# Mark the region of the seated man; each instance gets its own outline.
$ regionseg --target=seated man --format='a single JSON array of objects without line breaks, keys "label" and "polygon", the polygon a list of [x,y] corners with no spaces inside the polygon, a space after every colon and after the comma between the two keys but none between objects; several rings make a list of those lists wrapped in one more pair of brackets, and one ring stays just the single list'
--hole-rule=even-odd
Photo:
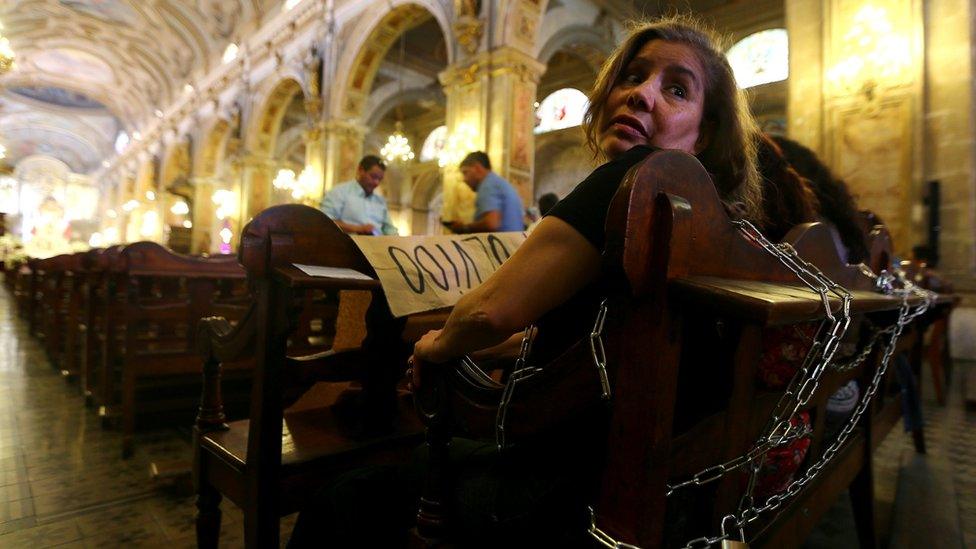
[{"label": "seated man", "polygon": [[381,182],[385,174],[386,167],[379,157],[372,155],[362,157],[357,167],[355,180],[335,185],[323,198],[320,209],[344,231],[351,234],[372,235],[398,235],[398,230],[391,222],[385,199],[374,192]]},{"label": "seated man", "polygon": [[521,231],[525,229],[523,218],[523,205],[520,197],[511,184],[492,171],[489,158],[485,152],[477,151],[468,154],[461,162],[460,169],[464,181],[472,190],[477,191],[475,221],[470,223],[455,221],[448,225],[451,230],[456,233]]}]

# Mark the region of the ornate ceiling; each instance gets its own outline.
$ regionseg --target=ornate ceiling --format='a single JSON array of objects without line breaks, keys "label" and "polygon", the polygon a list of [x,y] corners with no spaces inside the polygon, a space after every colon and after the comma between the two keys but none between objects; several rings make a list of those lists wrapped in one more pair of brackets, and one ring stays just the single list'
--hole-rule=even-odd
[{"label": "ornate ceiling", "polygon": [[[10,161],[31,150],[70,148],[63,159],[74,169],[89,169],[104,156],[89,158],[90,153],[109,151],[117,130],[141,126],[183,92],[184,86],[199,78],[220,62],[226,46],[259,26],[265,15],[277,11],[282,0],[7,0],[0,3],[0,23],[17,56],[15,69],[0,80],[0,88],[6,88],[0,99],[0,139],[12,153]],[[116,118],[114,129],[101,119]]]}]

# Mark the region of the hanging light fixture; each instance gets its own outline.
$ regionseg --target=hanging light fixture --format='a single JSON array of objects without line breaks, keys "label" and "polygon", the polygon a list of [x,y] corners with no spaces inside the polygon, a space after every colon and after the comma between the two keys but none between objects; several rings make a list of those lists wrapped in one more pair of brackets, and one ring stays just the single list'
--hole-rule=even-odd
[{"label": "hanging light fixture", "polygon": [[397,120],[395,124],[395,130],[393,134],[389,136],[387,142],[382,148],[380,152],[383,157],[389,162],[406,162],[413,159],[415,156],[409,143],[409,139],[403,133],[401,120]]},{"label": "hanging light fixture", "polygon": [[2,25],[0,25],[0,75],[3,75],[10,71],[13,67],[15,59],[15,54],[11,47],[7,38],[2,35]]},{"label": "hanging light fixture", "polygon": [[295,182],[295,174],[293,170],[289,169],[280,169],[277,173],[275,178],[272,183],[274,188],[285,191],[290,191],[294,188]]},{"label": "hanging light fixture", "polygon": [[[389,162],[407,162],[413,159],[415,156],[409,143],[409,140],[403,132],[402,119],[400,106],[398,104],[395,110],[396,118],[394,133],[388,137],[387,143],[381,149],[380,154]],[[399,94],[402,95],[403,91],[403,68],[405,53],[405,40],[406,30],[400,36],[400,46],[398,72],[398,82]]]}]

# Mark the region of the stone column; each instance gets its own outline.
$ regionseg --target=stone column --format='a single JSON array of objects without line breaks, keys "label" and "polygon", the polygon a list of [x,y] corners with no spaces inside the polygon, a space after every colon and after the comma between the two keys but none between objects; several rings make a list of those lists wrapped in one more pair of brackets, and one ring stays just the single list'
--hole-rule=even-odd
[{"label": "stone column", "polygon": [[[974,169],[973,103],[976,91],[973,87],[972,26],[974,13],[972,3],[966,0],[932,0],[925,3],[925,20],[930,27],[926,30],[926,53],[925,174],[925,181],[938,180],[941,184],[941,222],[939,270],[954,281],[957,289],[968,293],[967,305],[976,306],[976,212],[976,175]],[[970,330],[976,329],[976,314],[970,312]],[[976,344],[970,342],[971,356],[976,356]]]},{"label": "stone column", "polygon": [[823,155],[823,63],[824,33],[823,28],[825,3],[821,0],[788,0],[785,4],[785,14],[786,26],[789,38],[789,70],[787,104],[787,129],[790,137],[813,150],[819,155]]},{"label": "stone column", "polygon": [[328,191],[337,184],[354,178],[356,167],[363,154],[363,143],[366,132],[366,127],[355,121],[342,119],[331,119],[324,124],[323,129],[324,176],[323,193]]},{"label": "stone column", "polygon": [[305,203],[315,206],[319,204],[324,192],[325,156],[325,145],[323,137],[323,131],[320,124],[306,130],[303,136],[305,144],[305,169],[315,177],[311,181],[311,186],[306,191]]},{"label": "stone column", "polygon": [[238,226],[242,227],[248,221],[270,205],[272,180],[273,182],[275,161],[268,157],[251,153],[243,156],[240,160],[240,168],[242,172],[240,193],[239,212],[239,221]]},{"label": "stone column", "polygon": [[212,197],[216,187],[214,179],[197,177],[190,180],[193,190],[193,196],[191,240],[191,251],[195,254],[214,252],[214,228],[216,223],[215,208]]},{"label": "stone column", "polygon": [[858,199],[859,206],[874,211],[885,221],[892,234],[897,254],[905,258],[921,238],[921,212],[923,99],[922,92],[923,58],[921,3],[909,0],[795,0],[787,3],[787,25],[791,40],[791,66],[788,111],[790,135],[817,151],[839,177],[844,179]]},{"label": "stone column", "polygon": [[[447,122],[449,135],[453,136],[455,163],[466,153],[480,148],[488,153],[494,171],[512,183],[526,204],[531,203],[533,195],[534,141],[534,105],[537,83],[546,66],[516,48],[502,47],[470,57],[462,63],[448,68],[440,75],[447,101]],[[474,211],[473,200],[474,195],[461,181],[456,165],[448,165],[444,172],[444,218],[471,220]]]}]

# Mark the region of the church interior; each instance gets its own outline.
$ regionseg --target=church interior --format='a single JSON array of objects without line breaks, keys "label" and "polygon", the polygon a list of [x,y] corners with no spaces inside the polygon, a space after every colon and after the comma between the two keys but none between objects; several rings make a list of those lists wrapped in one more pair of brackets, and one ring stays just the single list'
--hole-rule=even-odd
[{"label": "church interior", "polygon": [[[420,445],[429,451],[424,493],[410,533],[411,547],[464,547],[461,504],[450,499],[452,435],[488,440],[499,453],[550,437],[557,415],[579,441],[592,422],[578,410],[600,410],[612,427],[599,438],[607,460],[593,474],[575,473],[575,495],[588,494],[581,547],[976,547],[976,31],[976,1],[953,0],[5,0],[0,9],[0,342],[0,547],[305,547],[292,533],[329,486],[359,467],[410,461]],[[450,308],[505,262],[520,241],[452,235],[451,223],[480,220],[483,195],[461,173],[470,152],[483,151],[521,201],[524,226],[545,227],[544,195],[565,199],[605,161],[594,154],[586,131],[593,91],[637,21],[687,13],[714,30],[757,128],[801,181],[815,180],[776,145],[782,137],[810,150],[849,194],[864,232],[865,254],[849,262],[827,212],[766,241],[729,217],[724,197],[692,187],[717,175],[688,156],[657,151],[622,181],[606,219],[607,248],[592,252],[626,271],[629,293],[588,323],[578,356],[529,368],[530,326],[513,366],[466,366],[411,381],[414,343],[455,320]],[[327,194],[361,176],[365,154],[379,156],[384,177],[377,190],[395,236],[346,236],[324,205]],[[387,280],[398,269],[413,292],[437,294],[441,304],[400,313]],[[342,547],[324,526],[312,547]],[[485,265],[461,249],[464,241],[482,245]],[[385,246],[378,260],[365,251],[371,239]],[[776,360],[793,363],[791,373],[773,375]],[[305,265],[336,269],[316,278]]]}]

